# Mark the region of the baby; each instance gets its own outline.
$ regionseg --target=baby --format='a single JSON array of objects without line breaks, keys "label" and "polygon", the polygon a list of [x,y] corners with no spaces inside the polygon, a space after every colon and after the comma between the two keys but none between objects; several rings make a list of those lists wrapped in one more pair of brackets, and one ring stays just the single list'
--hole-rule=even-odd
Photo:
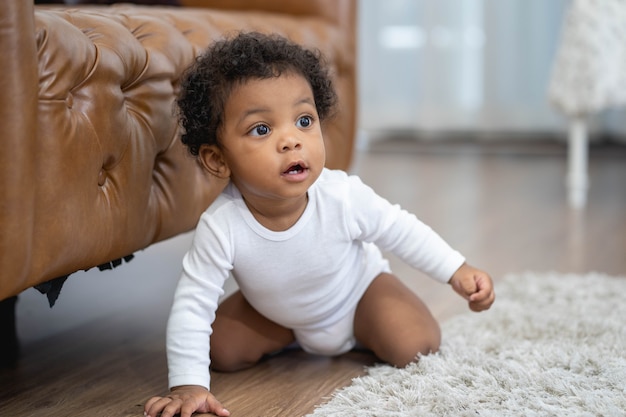
[{"label": "baby", "polygon": [[[210,370],[235,371],[255,365],[262,357],[296,343],[307,352],[324,355],[341,355],[358,345],[372,351],[382,361],[400,367],[439,349],[441,336],[439,326],[423,302],[392,273],[380,250],[389,251],[441,283],[446,283],[467,300],[472,311],[488,310],[495,298],[491,276],[467,264],[463,256],[414,215],[380,197],[357,177],[325,168],[325,149],[321,126],[333,113],[337,98],[322,56],[278,36],[255,33],[244,33],[215,43],[187,71],[178,103],[184,132],[182,140],[211,175],[230,180],[228,186],[200,218],[191,248],[185,256],[167,328],[167,349],[170,395],[150,398],[145,405],[145,414],[152,417],[191,416],[193,412],[213,413],[222,417],[230,414],[210,392]],[[240,289],[218,305],[225,281],[231,273]]]}]

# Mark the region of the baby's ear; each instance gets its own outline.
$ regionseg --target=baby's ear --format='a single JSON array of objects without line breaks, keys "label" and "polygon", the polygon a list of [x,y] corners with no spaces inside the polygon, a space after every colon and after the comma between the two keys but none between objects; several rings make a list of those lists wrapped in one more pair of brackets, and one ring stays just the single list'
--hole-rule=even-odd
[{"label": "baby's ear", "polygon": [[230,170],[223,156],[221,149],[215,145],[201,145],[199,152],[199,158],[202,165],[208,172],[217,177],[222,179],[226,179],[230,177]]}]

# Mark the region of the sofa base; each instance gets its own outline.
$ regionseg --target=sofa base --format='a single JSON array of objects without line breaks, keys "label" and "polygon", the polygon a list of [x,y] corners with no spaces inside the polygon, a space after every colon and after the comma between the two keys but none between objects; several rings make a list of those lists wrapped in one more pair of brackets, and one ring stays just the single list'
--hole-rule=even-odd
[{"label": "sofa base", "polygon": [[14,296],[1,301],[0,302],[0,340],[2,340],[2,348],[0,354],[0,369],[7,369],[14,368],[17,364],[19,356],[19,344],[17,336],[16,323],[16,315],[15,313],[18,297]]}]

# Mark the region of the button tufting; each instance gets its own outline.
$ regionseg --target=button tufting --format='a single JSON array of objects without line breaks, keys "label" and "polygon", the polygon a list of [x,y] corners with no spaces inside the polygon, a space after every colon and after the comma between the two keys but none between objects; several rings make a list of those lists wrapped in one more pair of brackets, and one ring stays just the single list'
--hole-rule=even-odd
[{"label": "button tufting", "polygon": [[68,93],[68,94],[65,101],[66,102],[66,106],[70,109],[72,108],[74,103],[73,96],[71,93]]},{"label": "button tufting", "polygon": [[102,187],[105,183],[107,179],[107,174],[104,168],[100,170],[98,177],[98,185]]}]

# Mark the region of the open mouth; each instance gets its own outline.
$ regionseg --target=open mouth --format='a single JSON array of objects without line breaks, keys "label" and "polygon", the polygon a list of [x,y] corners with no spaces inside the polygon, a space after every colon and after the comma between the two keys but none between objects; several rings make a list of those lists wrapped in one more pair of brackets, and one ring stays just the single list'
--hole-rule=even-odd
[{"label": "open mouth", "polygon": [[291,165],[288,169],[283,172],[283,174],[287,175],[291,175],[298,174],[304,172],[306,168],[302,165],[298,163],[298,164]]}]

